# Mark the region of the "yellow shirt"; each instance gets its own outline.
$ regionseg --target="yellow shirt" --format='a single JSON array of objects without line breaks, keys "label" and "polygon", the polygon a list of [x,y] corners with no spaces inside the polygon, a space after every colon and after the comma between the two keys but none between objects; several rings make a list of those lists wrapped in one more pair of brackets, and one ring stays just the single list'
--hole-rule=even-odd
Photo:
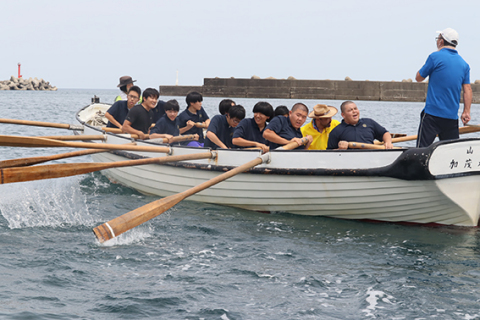
[{"label": "yellow shirt", "polygon": [[323,132],[319,132],[314,128],[313,124],[314,118],[306,125],[300,128],[303,136],[310,135],[313,137],[313,141],[309,147],[308,150],[326,150],[328,142],[329,134],[336,126],[340,124],[340,122],[334,119],[332,119],[330,127],[323,130]]}]

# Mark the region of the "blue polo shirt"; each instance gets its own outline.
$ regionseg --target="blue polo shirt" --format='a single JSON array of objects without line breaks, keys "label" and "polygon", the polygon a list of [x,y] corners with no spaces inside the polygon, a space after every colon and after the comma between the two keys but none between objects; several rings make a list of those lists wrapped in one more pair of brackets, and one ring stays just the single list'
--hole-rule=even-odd
[{"label": "blue polo shirt", "polygon": [[249,141],[253,141],[261,143],[267,145],[267,140],[263,137],[263,133],[266,127],[261,131],[253,118],[246,118],[241,120],[235,129],[233,134],[233,138],[242,138]]},{"label": "blue polo shirt", "polygon": [[[275,116],[270,122],[265,129],[269,129],[273,131],[278,135],[283,138],[289,140],[289,141],[294,138],[302,138],[303,136],[300,129],[296,129],[293,127],[289,118],[284,116]],[[268,141],[268,145],[270,146],[270,150],[275,149],[281,146],[275,143]],[[306,147],[302,145],[296,149],[303,149]]]},{"label": "blue polo shirt", "polygon": [[173,122],[165,113],[156,123],[154,127],[150,130],[150,134],[154,133],[163,134],[169,134],[174,136],[178,136],[179,134],[179,126],[177,122],[177,117]]},{"label": "blue polo shirt", "polygon": [[[215,115],[211,120],[207,131],[213,133],[229,148],[233,148],[232,139],[233,133],[235,128],[230,126],[227,121],[226,115]],[[220,148],[216,144],[211,141],[207,136],[205,139],[204,147],[215,149]]]},{"label": "blue polo shirt", "polygon": [[[204,122],[209,118],[203,107],[195,114],[190,112],[187,107],[184,111],[180,113],[178,117],[177,116],[179,128],[185,127],[188,120],[195,122]],[[195,126],[183,133],[184,135],[191,134],[198,134],[199,138],[198,143],[204,143],[203,128],[197,128]],[[180,144],[185,145],[191,141],[185,141]]]},{"label": "blue polo shirt", "polygon": [[136,105],[130,109],[125,120],[131,121],[131,127],[144,133],[147,134],[149,133],[149,130],[152,123],[153,115],[152,110],[148,111],[141,105]]},{"label": "blue polo shirt", "polygon": [[[116,120],[122,125],[129,111],[128,107],[127,102],[126,100],[120,100],[116,102],[106,111],[113,116],[115,120]],[[107,127],[113,128],[117,128],[116,126],[109,121],[108,120]]]},{"label": "blue polo shirt", "polygon": [[458,113],[462,84],[470,84],[470,67],[463,59],[455,49],[444,48],[439,51],[430,54],[424,66],[418,71],[423,78],[429,77],[427,96],[424,111],[428,114],[442,118],[453,119],[458,119]]},{"label": "blue polo shirt", "polygon": [[338,145],[339,141],[356,142],[367,143],[372,144],[375,138],[376,139],[383,142],[383,136],[387,131],[386,129],[373,120],[368,118],[361,118],[356,125],[347,124],[344,120],[331,131],[329,136],[327,149],[338,149]]}]

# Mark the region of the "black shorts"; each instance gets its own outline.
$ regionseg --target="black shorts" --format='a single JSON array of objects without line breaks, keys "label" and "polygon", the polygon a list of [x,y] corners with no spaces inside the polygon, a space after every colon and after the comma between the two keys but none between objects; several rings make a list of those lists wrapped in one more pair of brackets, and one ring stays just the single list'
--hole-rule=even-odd
[{"label": "black shorts", "polygon": [[418,131],[417,143],[417,147],[426,147],[432,144],[438,134],[439,140],[450,140],[459,138],[459,134],[458,119],[450,119],[438,117],[428,114],[422,111],[420,118],[420,123]]}]

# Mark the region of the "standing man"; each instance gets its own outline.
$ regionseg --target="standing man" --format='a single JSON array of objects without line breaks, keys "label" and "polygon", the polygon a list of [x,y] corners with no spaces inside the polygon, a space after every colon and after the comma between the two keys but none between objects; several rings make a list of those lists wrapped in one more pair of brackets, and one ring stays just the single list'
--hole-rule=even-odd
[{"label": "standing man", "polygon": [[339,111],[335,107],[322,104],[318,104],[313,107],[313,111],[307,116],[313,120],[301,128],[301,131],[304,136],[309,135],[313,136],[313,141],[310,145],[308,149],[311,150],[325,150],[327,147],[330,132],[341,122],[331,118]]},{"label": "standing man", "polygon": [[159,92],[155,89],[151,88],[147,88],[143,93],[143,100],[142,104],[136,105],[129,111],[127,116],[124,122],[122,127],[122,131],[128,133],[133,134],[137,134],[139,138],[143,140],[148,139],[150,127],[153,122],[153,114],[152,109],[156,108]]},{"label": "standing man", "polygon": [[307,135],[308,141],[306,146],[303,146],[301,140],[303,136],[300,128],[304,123],[308,114],[308,107],[302,103],[296,103],[289,112],[289,117],[280,116],[274,117],[266,127],[263,136],[268,142],[271,150],[294,141],[300,146],[296,149],[301,149],[308,148],[313,139],[310,135]]},{"label": "standing man", "polygon": [[470,67],[457,52],[456,47],[458,44],[459,37],[457,32],[450,27],[442,31],[438,31],[439,34],[436,38],[437,51],[429,55],[425,64],[416,74],[416,81],[421,82],[427,77],[429,77],[429,82],[425,107],[421,113],[421,117],[418,132],[417,147],[428,147],[434,140],[438,134],[440,140],[459,139],[458,122],[458,113],[461,91],[463,87],[464,110],[461,117],[462,123],[467,124],[470,120],[470,111],[472,99],[472,90],[470,84]]},{"label": "standing man", "polygon": [[343,118],[342,122],[330,132],[327,149],[348,149],[348,142],[358,142],[372,144],[375,138],[376,139],[384,142],[385,149],[392,149],[393,147],[391,135],[386,129],[373,120],[368,118],[364,118],[360,119],[360,111],[354,102],[350,101],[346,101],[341,104],[341,114]]}]

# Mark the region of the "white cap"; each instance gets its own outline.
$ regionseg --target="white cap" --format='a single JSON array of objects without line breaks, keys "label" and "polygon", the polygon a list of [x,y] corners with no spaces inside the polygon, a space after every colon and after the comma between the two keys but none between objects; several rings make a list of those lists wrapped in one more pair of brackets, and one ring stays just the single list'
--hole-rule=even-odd
[{"label": "white cap", "polygon": [[451,28],[447,28],[442,31],[437,31],[442,37],[443,39],[452,44],[457,45],[458,45],[459,36],[457,32],[453,29]]}]

